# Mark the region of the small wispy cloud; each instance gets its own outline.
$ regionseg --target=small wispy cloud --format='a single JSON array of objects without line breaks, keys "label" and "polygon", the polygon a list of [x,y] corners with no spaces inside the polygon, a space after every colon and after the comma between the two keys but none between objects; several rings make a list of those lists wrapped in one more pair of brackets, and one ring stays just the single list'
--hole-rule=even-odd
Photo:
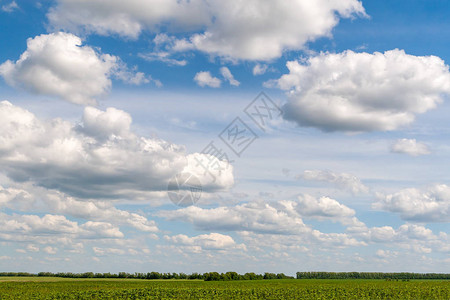
[{"label": "small wispy cloud", "polygon": [[430,154],[430,151],[427,145],[423,143],[416,141],[416,139],[399,139],[393,144],[391,148],[391,152],[396,153],[409,154],[407,155],[413,156],[417,156]]},{"label": "small wispy cloud", "polygon": [[184,60],[178,60],[170,57],[171,54],[168,52],[163,52],[165,51],[161,52],[141,53],[137,55],[147,61],[159,61],[167,64],[171,66],[183,66],[187,65],[187,61],[183,59]]},{"label": "small wispy cloud", "polygon": [[253,69],[253,71],[252,71],[254,76],[261,75],[265,74],[268,68],[268,66],[264,64],[256,64]]},{"label": "small wispy cloud", "polygon": [[199,86],[204,87],[206,86],[214,88],[219,88],[221,85],[221,81],[219,78],[215,77],[213,77],[209,71],[200,71],[202,72],[198,72],[195,76],[194,79],[197,83]]},{"label": "small wispy cloud", "polygon": [[9,13],[10,13],[18,9],[19,9],[19,8],[18,4],[14,1],[10,2],[12,3],[6,4],[1,7],[2,11]]},{"label": "small wispy cloud", "polygon": [[239,86],[240,84],[240,82],[235,79],[230,70],[226,67],[222,67],[220,70],[221,74],[230,84],[231,85],[235,86]]}]

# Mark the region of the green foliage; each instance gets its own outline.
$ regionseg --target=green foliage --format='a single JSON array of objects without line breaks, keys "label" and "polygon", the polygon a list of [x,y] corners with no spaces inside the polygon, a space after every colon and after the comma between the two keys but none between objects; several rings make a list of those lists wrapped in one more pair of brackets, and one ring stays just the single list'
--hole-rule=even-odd
[{"label": "green foliage", "polygon": [[[0,280],[0,299],[4,300],[15,299],[19,300],[24,299],[138,299],[305,299],[430,299],[450,299],[450,286],[448,281],[431,280],[423,281],[350,280],[247,280],[211,281],[189,280],[152,280],[114,279],[77,279],[36,277],[31,278],[15,279],[4,278]],[[230,279],[237,274],[229,271],[227,275]],[[218,273],[214,274],[208,273],[212,276],[217,276]],[[22,283],[16,280],[25,280]],[[47,280],[57,280],[52,282]]]},{"label": "green foliage", "polygon": [[265,275],[261,275],[253,273],[248,273],[241,275],[235,272],[229,272],[223,273],[211,272],[202,274],[194,273],[188,275],[184,273],[161,273],[157,272],[143,273],[134,273],[134,274],[122,272],[117,274],[105,273],[94,273],[90,272],[82,273],[61,273],[41,272],[37,274],[23,273],[13,273],[9,272],[7,273],[0,273],[0,277],[31,277],[35,276],[42,277],[76,278],[108,278],[147,279],[151,280],[160,279],[183,279],[213,281],[247,280],[276,279],[292,279],[295,277],[287,276],[283,273],[277,274],[269,273],[265,273]]},{"label": "green foliage", "polygon": [[420,279],[427,279],[450,280],[450,274],[438,273],[405,273],[407,272],[399,273],[392,273],[370,272],[297,272],[297,279],[384,279],[397,280]]},{"label": "green foliage", "polygon": [[[82,273],[61,273],[41,272],[37,274],[33,274],[21,272],[17,273],[9,272],[2,272],[0,277],[32,277],[36,276],[41,277],[76,278],[113,278],[142,279],[183,279],[213,281],[248,280],[257,280],[290,279],[295,278],[281,273],[276,274],[267,272],[263,275],[252,273],[246,273],[242,275],[235,272],[229,272],[223,273],[211,272],[202,274],[194,273],[188,275],[184,273],[161,273],[157,272],[141,273],[129,273],[121,272],[117,274],[105,273],[95,273],[90,272]],[[425,279],[450,280],[450,274],[436,273],[392,273],[370,272],[296,272],[296,279],[381,279],[398,280]]]}]

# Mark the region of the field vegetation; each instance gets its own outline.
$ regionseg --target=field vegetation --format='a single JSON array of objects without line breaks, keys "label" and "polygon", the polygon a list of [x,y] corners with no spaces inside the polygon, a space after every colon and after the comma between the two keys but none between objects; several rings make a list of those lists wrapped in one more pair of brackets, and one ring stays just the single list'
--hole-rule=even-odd
[{"label": "field vegetation", "polygon": [[450,282],[446,280],[416,280],[404,281],[400,280],[352,279],[301,279],[245,280],[226,280],[215,281],[171,279],[167,280],[157,279],[153,280],[98,278],[72,278],[39,276],[27,277],[5,277],[0,277],[0,299],[115,299],[450,299]]}]

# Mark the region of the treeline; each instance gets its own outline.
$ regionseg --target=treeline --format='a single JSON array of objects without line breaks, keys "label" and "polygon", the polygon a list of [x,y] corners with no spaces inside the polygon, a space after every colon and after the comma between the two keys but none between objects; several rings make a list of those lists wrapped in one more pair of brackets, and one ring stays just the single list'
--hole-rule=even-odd
[{"label": "treeline", "polygon": [[194,280],[217,281],[244,280],[253,280],[276,279],[294,279],[294,277],[286,275],[282,273],[274,274],[276,273],[266,273],[262,274],[246,273],[243,275],[233,272],[220,273],[216,272],[210,272],[202,274],[198,273],[187,274],[183,273],[161,273],[157,272],[141,273],[129,273],[121,272],[117,274],[113,273],[95,273],[91,272],[81,273],[61,273],[41,272],[36,274],[21,272],[16,273],[12,272],[2,272],[0,276],[17,277],[50,277],[73,278],[117,278],[140,279],[146,279],[150,280],[159,279],[179,279]]},{"label": "treeline", "polygon": [[274,274],[276,273],[264,273],[264,275],[260,274],[250,273],[246,273],[243,275],[233,272],[219,273],[215,272],[203,273],[203,279],[206,281],[217,281],[240,280],[249,280],[282,279],[294,279],[294,277],[286,275],[282,273]]},{"label": "treeline", "polygon": [[438,273],[408,273],[404,272],[400,273],[393,273],[371,272],[296,272],[296,279],[388,279],[393,280],[426,279],[450,279],[450,274]]},{"label": "treeline", "polygon": [[[182,273],[161,273],[157,272],[141,273],[128,273],[124,272],[116,273],[95,273],[91,272],[79,273],[61,273],[41,272],[37,274],[22,272],[0,272],[0,276],[17,277],[50,277],[73,278],[112,278],[145,279],[149,280],[160,279],[177,279],[194,280],[217,281],[244,280],[259,280],[282,279],[293,279],[294,277],[286,275],[282,273],[266,273],[262,274],[250,273],[246,273],[242,275],[235,272],[217,273],[219,272],[197,273],[188,274]],[[421,279],[450,279],[450,274],[436,273],[392,273],[370,272],[296,272],[296,279],[375,279],[398,280]]]}]

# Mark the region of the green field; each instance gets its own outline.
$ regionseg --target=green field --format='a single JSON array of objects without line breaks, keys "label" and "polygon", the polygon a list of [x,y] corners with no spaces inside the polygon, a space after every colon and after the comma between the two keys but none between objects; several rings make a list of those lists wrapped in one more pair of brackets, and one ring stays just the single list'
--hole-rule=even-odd
[{"label": "green field", "polygon": [[1,277],[0,282],[0,299],[328,299],[450,299],[450,282],[442,280],[422,280],[400,281],[368,280],[299,280],[295,279],[281,280],[227,281],[206,282],[198,280],[145,280],[123,279],[77,279],[28,277]]}]

